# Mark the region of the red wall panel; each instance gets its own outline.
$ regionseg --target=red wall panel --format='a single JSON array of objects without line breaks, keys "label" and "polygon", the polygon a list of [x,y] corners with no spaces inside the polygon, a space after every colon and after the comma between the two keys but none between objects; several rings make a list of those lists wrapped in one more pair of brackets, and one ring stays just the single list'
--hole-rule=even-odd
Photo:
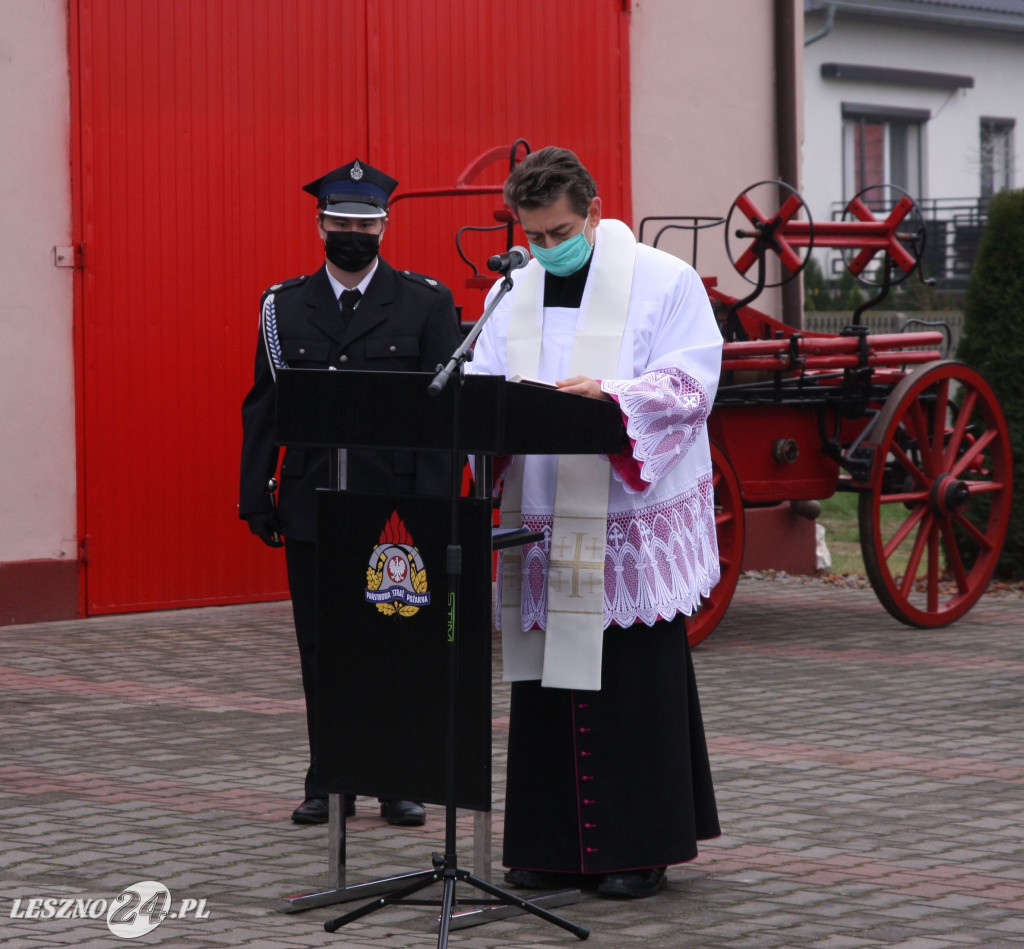
[{"label": "red wall panel", "polygon": [[[251,380],[260,290],[279,279],[311,271],[322,262],[311,200],[300,186],[355,155],[399,177],[401,190],[451,185],[468,162],[489,148],[524,136],[534,148],[556,142],[576,149],[598,178],[608,213],[629,217],[626,22],[619,0],[522,0],[513,6],[469,0],[72,0],[76,239],[86,246],[76,299],[80,436],[80,530],[86,542],[85,609],[89,614],[286,596],[282,557],[250,536],[235,512],[241,400]],[[383,250],[393,264],[434,274],[452,287],[467,317],[478,314],[483,292],[464,287],[469,271],[455,253],[454,232],[463,224],[492,224],[497,197],[400,201]],[[504,245],[498,233],[476,244],[483,257]],[[499,185],[508,169],[503,160],[480,179]]]},{"label": "red wall panel", "polygon": [[[463,0],[429,4],[412,0],[380,0],[369,5],[368,25],[372,63],[368,114],[370,141],[381,162],[401,180],[400,192],[450,185],[472,159],[495,146],[525,138],[533,149],[555,144],[574,149],[596,177],[609,216],[629,216],[629,147],[626,16],[619,0],[567,0],[500,4]],[[465,289],[471,271],[455,254],[455,234],[460,226],[495,224],[493,212],[502,207],[500,197],[416,198],[397,205],[392,227],[405,239],[399,246],[403,265],[436,274],[450,284],[468,319],[480,314],[484,292]],[[503,231],[487,236],[467,235],[463,245],[482,271],[487,256],[505,247]],[[504,158],[480,177],[479,184],[501,184],[509,169]],[[517,230],[517,243],[526,242]]]}]

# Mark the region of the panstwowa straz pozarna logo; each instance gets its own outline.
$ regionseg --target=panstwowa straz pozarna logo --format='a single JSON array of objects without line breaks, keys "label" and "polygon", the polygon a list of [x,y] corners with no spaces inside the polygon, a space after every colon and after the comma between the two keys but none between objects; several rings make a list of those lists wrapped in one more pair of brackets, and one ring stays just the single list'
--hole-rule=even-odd
[{"label": "panstwowa straz pozarna logo", "polygon": [[424,562],[407,529],[395,510],[390,516],[370,557],[366,577],[365,599],[385,615],[412,616],[431,602]]}]

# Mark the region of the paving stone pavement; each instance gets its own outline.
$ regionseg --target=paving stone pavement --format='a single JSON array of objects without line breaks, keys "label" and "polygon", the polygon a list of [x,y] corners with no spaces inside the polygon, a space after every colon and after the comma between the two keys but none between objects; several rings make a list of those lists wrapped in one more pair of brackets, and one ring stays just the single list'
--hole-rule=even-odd
[{"label": "paving stone pavement", "polygon": [[[653,900],[624,903],[589,897],[555,911],[592,931],[587,945],[617,949],[703,947],[819,949],[985,947],[1024,946],[1024,598],[987,596],[961,622],[943,630],[913,630],[888,617],[870,590],[745,577],[720,628],[694,652],[725,836],[703,845],[696,862],[669,870],[670,888]],[[138,946],[398,949],[438,945],[434,909],[414,906],[388,907],[328,935],[322,923],[359,903],[284,914],[281,898],[326,886],[327,830],[290,824],[289,813],[299,800],[304,726],[298,666],[287,603],[273,603],[94,618],[83,621],[19,626],[0,629],[0,943],[8,949]],[[362,798],[347,841],[349,882],[425,869],[444,841],[443,808],[431,806],[425,829],[393,829],[376,817],[374,802]],[[175,911],[188,899],[189,912],[129,941],[113,934],[103,918],[28,918],[55,909],[98,912],[128,886],[154,880],[169,889]],[[452,949],[542,949],[575,945],[576,937],[533,917],[521,916],[449,933]],[[494,878],[498,881],[508,689],[494,682]],[[460,865],[471,869],[473,817],[459,816]]]}]

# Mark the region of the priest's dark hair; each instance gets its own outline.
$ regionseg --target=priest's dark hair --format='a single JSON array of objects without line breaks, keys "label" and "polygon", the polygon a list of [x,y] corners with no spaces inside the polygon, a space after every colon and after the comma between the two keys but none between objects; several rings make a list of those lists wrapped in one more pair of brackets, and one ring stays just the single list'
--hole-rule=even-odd
[{"label": "priest's dark hair", "polygon": [[567,149],[550,145],[528,155],[510,173],[503,187],[503,198],[507,206],[515,213],[521,207],[530,210],[551,205],[563,195],[567,195],[573,212],[586,217],[590,203],[597,193],[596,185],[593,178],[574,153]]}]

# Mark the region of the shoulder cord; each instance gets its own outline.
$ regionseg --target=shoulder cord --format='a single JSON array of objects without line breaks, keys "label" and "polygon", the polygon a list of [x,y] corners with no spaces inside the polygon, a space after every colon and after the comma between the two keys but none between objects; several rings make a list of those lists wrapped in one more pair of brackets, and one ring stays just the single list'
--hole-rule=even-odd
[{"label": "shoulder cord", "polygon": [[270,293],[264,300],[261,315],[262,333],[271,369],[272,377],[276,382],[276,369],[288,368],[282,357],[276,322],[276,310],[274,302],[274,294]]}]

